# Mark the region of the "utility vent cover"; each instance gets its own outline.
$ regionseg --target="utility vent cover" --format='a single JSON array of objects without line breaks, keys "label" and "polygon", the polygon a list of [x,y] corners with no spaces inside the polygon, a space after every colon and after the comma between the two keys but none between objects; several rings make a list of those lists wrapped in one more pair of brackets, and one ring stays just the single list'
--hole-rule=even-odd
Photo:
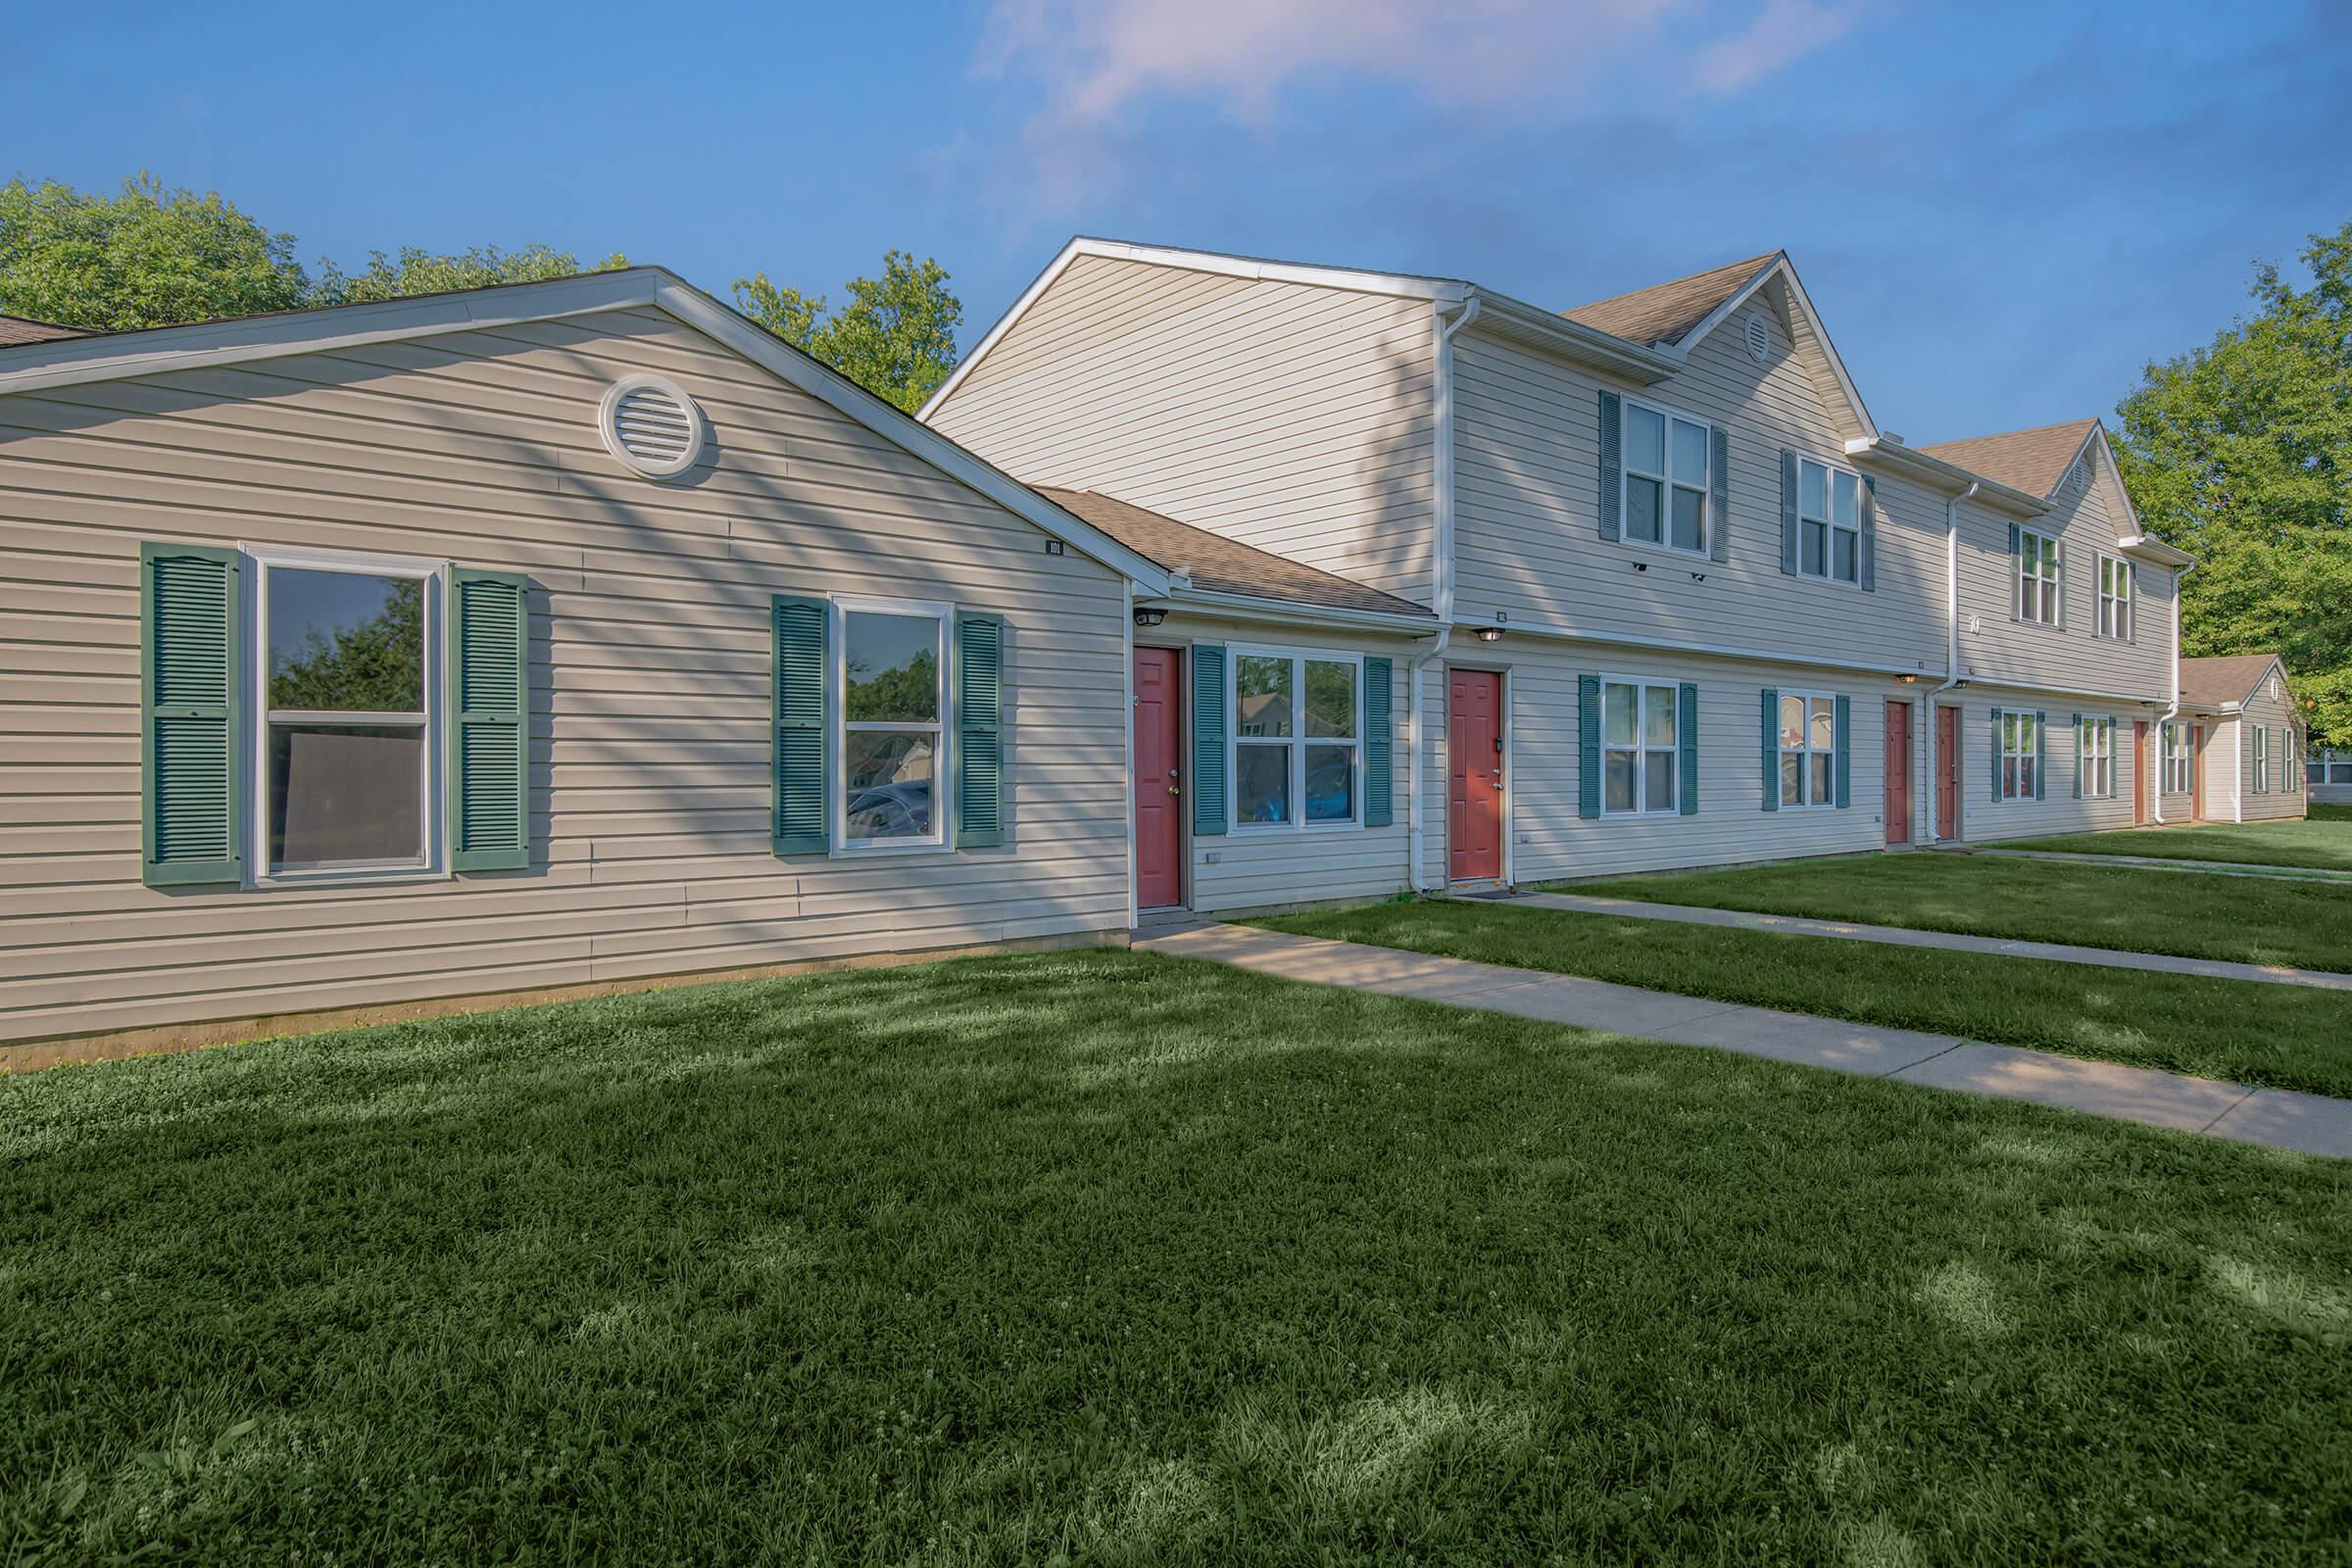
[{"label": "utility vent cover", "polygon": [[2069,474],[2070,488],[2080,495],[2086,487],[2086,474],[2082,463],[2078,459],[2071,466]]},{"label": "utility vent cover", "polygon": [[1770,355],[1771,339],[1769,327],[1760,315],[1752,313],[1745,321],[1745,338],[1747,350],[1751,357],[1760,364],[1765,362]]},{"label": "utility vent cover", "polygon": [[699,407],[678,385],[662,377],[634,374],[615,383],[604,394],[599,411],[599,429],[605,445],[616,460],[648,477],[664,477],[680,473],[700,460],[707,438],[707,427]]}]

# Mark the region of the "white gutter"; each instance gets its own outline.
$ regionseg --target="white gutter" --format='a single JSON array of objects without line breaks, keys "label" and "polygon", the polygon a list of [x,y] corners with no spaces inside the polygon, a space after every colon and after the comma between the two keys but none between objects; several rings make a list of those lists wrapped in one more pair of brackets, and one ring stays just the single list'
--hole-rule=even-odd
[{"label": "white gutter", "polygon": [[1425,709],[1423,671],[1431,662],[1443,656],[1448,647],[1452,626],[1446,625],[1438,628],[1432,648],[1407,661],[1408,691],[1407,782],[1408,804],[1408,886],[1417,893],[1430,890],[1425,871],[1425,817],[1422,757],[1425,738]]},{"label": "white gutter", "polygon": [[1442,303],[1433,308],[1434,353],[1433,419],[1436,443],[1434,470],[1432,607],[1441,622],[1450,623],[1452,617],[1454,573],[1454,457],[1453,383],[1451,347],[1453,336],[1480,317],[1483,303],[1474,292],[1448,321]]},{"label": "white gutter", "polygon": [[1432,616],[1299,603],[1173,584],[1165,595],[1143,594],[1136,601],[1138,608],[1188,609],[1218,612],[1232,618],[1279,622],[1283,624],[1384,631],[1414,637],[1428,636],[1434,628]]},{"label": "white gutter", "polygon": [[2232,801],[2233,822],[2243,824],[2242,797],[2244,780],[2243,763],[2243,750],[2245,725],[2242,716],[2232,725]]},{"label": "white gutter", "polygon": [[[1134,770],[1135,760],[1134,723],[1137,703],[1134,672],[1134,582],[1124,579],[1122,626],[1123,665],[1123,728],[1122,733],[1126,829],[1125,842],[1127,870],[1125,903],[1126,922],[1132,932],[1140,922],[1139,877],[1140,865],[1137,836],[1137,801]],[[1184,884],[1189,866],[1180,867],[1180,900],[1189,890]],[[1189,835],[1180,836],[1180,843],[1189,847]]]},{"label": "white gutter", "polygon": [[[2165,767],[2167,759],[2166,730],[2178,717],[2180,709],[2179,684],[2180,639],[2183,600],[2182,580],[2196,565],[2192,561],[2176,568],[2171,646],[2171,674],[2168,684],[2168,705],[2158,720],[2159,776],[2158,787],[2152,794],[2154,823],[2165,826],[2164,800]],[[2195,790],[2195,773],[2200,761],[2191,754],[2191,794],[2193,802]]]},{"label": "white gutter", "polygon": [[[1939,756],[1937,746],[1936,698],[1960,685],[1962,678],[1959,657],[1958,532],[1958,506],[1979,494],[1980,484],[1972,480],[1964,492],[1946,497],[1946,569],[1947,673],[1943,681],[1926,694],[1924,709],[1927,753],[1928,841],[1932,844],[1941,836],[1936,812]],[[1962,792],[1956,785],[1956,805]]]}]

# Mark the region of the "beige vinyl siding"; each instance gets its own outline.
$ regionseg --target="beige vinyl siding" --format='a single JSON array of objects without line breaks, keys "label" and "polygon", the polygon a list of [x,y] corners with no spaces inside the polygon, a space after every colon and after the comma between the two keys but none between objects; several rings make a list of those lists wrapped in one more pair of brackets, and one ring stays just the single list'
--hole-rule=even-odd
[{"label": "beige vinyl siding", "polygon": [[1255,279],[1102,257],[1078,257],[931,416],[931,424],[1022,481],[1099,491],[1425,604],[1432,600],[1434,546],[1433,321],[1428,302],[1299,283]]},{"label": "beige vinyl siding", "polygon": [[[1406,735],[1408,722],[1405,663],[1421,641],[1373,633],[1334,632],[1181,614],[1171,616],[1153,636],[1138,635],[1157,646],[1186,647],[1196,643],[1330,651],[1391,660],[1391,741],[1393,824],[1384,828],[1250,830],[1229,826],[1224,835],[1196,835],[1188,830],[1187,903],[1195,911],[1230,913],[1301,903],[1388,897],[1407,888]],[[1190,723],[1191,665],[1188,659],[1185,679],[1188,706],[1184,749],[1189,759],[1193,745]],[[1229,771],[1227,807],[1230,815],[1232,779]]]},{"label": "beige vinyl siding", "polygon": [[[1118,576],[1075,554],[1048,557],[1039,530],[664,315],[648,309],[0,397],[0,1033],[5,1040],[1119,929],[1126,922],[1122,596]],[[138,549],[143,539],[416,554],[530,575],[532,868],[393,886],[159,891],[140,884]],[[867,859],[777,859],[767,852],[768,595],[778,591],[948,599],[1006,616],[1007,843],[1002,849]],[[605,454],[593,425],[598,395],[621,373],[671,375],[704,405],[716,456],[676,483],[642,480]]]},{"label": "beige vinyl siding", "polygon": [[[2228,721],[2230,733],[2222,738],[2235,740],[2234,755],[2239,820],[2252,821],[2301,818],[2306,814],[2307,793],[2304,786],[2303,748],[2299,732],[2295,730],[2291,699],[2275,672],[2266,676],[2237,714]],[[2266,788],[2260,794],[2255,791],[2255,760],[2251,729],[2256,725],[2268,731]],[[2281,788],[2281,759],[2284,755],[2297,788],[2291,794]]]},{"label": "beige vinyl siding", "polygon": [[[2159,757],[2151,711],[2053,697],[2046,693],[1971,687],[1960,706],[1962,713],[1961,818],[1965,841],[1974,843],[2131,827],[2134,822],[2134,803],[2141,760],[2132,755],[2132,725],[2150,720],[2148,766]],[[2041,799],[1995,800],[1993,796],[1993,711],[2042,713],[2048,727],[2043,753],[2047,780]],[[2075,798],[2078,769],[2074,718],[2078,712],[2085,717],[2104,716],[2114,720],[2114,791],[2110,798]],[[2185,815],[2187,796],[2179,798]]]},{"label": "beige vinyl siding", "polygon": [[[1842,410],[1833,416],[1814,374],[1792,347],[1784,318],[1758,299],[1697,344],[1685,370],[1654,388],[1605,381],[1538,351],[1468,327],[1454,339],[1457,617],[1545,626],[1592,638],[1628,637],[1940,674],[1944,657],[1944,513],[1941,499],[1898,478],[1878,474],[1877,591],[1781,572],[1781,449],[1851,468],[1843,455]],[[1721,425],[1729,436],[1731,528],[1727,563],[1598,537],[1599,393],[1604,389]],[[1761,310],[1774,343],[1766,365],[1758,366],[1742,347],[1743,323],[1750,310]]]}]

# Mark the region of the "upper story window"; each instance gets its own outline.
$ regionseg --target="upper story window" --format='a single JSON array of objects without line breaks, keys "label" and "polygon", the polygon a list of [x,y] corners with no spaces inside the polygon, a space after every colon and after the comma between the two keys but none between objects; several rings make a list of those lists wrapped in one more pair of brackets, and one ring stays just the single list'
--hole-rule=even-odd
[{"label": "upper story window", "polygon": [[2055,626],[2061,622],[2060,556],[2058,539],[2027,529],[2019,529],[2017,613],[2023,621]]},{"label": "upper story window", "polygon": [[2098,636],[2129,642],[2133,636],[2133,577],[2131,562],[2102,553],[2098,557]]},{"label": "upper story window", "polygon": [[1285,826],[1343,827],[1358,823],[1362,726],[1360,662],[1351,656],[1316,655],[1271,650],[1236,650],[1233,662],[1234,821],[1237,828]]},{"label": "upper story window", "polygon": [[1799,572],[1848,583],[1859,581],[1860,548],[1860,481],[1854,473],[1800,457],[1798,463]]},{"label": "upper story window", "polygon": [[1654,684],[1612,678],[1602,682],[1603,814],[1671,813],[1679,811],[1679,690],[1677,684]]},{"label": "upper story window", "polygon": [[843,598],[841,606],[841,778],[836,794],[842,828],[835,841],[846,850],[941,846],[944,832],[938,805],[945,771],[946,632],[952,609],[941,605]]},{"label": "upper story window", "polygon": [[1623,402],[1624,537],[1632,540],[1705,556],[1714,519],[1709,516],[1711,427],[1628,399]]}]

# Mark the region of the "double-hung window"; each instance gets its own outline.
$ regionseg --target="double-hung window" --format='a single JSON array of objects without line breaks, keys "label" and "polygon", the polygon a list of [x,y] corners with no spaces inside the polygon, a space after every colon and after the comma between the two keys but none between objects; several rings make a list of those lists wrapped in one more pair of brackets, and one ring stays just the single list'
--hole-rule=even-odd
[{"label": "double-hung window", "polygon": [[2176,795],[2191,793],[2193,759],[2188,724],[2171,721],[2164,725],[2163,736],[2164,755],[2163,793]]},{"label": "double-hung window", "polygon": [[1835,807],[1836,701],[1833,696],[1783,692],[1779,698],[1780,710],[1778,730],[1780,776],[1780,803],[1783,808]]},{"label": "double-hung window", "polygon": [[261,850],[254,872],[262,879],[296,880],[368,873],[432,871],[439,861],[442,564],[405,559],[255,550],[254,627],[260,725],[255,726],[254,842]]},{"label": "double-hung window", "polygon": [[2056,626],[2060,620],[2060,562],[2058,541],[2053,537],[2021,528],[2019,534],[2017,605],[2021,621]]},{"label": "double-hung window", "polygon": [[2101,553],[2098,557],[2098,636],[2127,643],[2132,639],[2133,594],[2132,567],[2128,561]]},{"label": "double-hung window", "polygon": [[2001,735],[2001,799],[2006,800],[2034,799],[2038,793],[2037,776],[2041,760],[2040,728],[2036,713],[2004,710],[2000,713]]},{"label": "double-hung window", "polygon": [[839,775],[833,792],[839,829],[833,841],[846,850],[913,848],[943,845],[947,688],[946,636],[953,607],[929,603],[845,598],[835,601],[839,615]]},{"label": "double-hung window", "polygon": [[1238,827],[1348,827],[1360,821],[1361,662],[1350,656],[1325,656],[1277,650],[1236,650],[1233,659],[1234,824]]},{"label": "double-hung window", "polygon": [[2114,719],[2102,716],[2085,716],[2081,722],[2079,763],[2080,793],[2085,799],[2107,799],[2113,797],[2115,785],[2113,769]]},{"label": "double-hung window", "polygon": [[1849,583],[1858,582],[1860,555],[1860,481],[1854,473],[1800,457],[1798,463],[1799,571],[1804,574]]},{"label": "double-hung window", "polygon": [[1709,531],[1718,521],[1709,516],[1711,427],[1627,399],[1623,402],[1624,535],[1627,539],[1704,556],[1708,551]]},{"label": "double-hung window", "polygon": [[2299,792],[2299,769],[2296,764],[2293,746],[2294,732],[2291,726],[2281,728],[2278,733],[2279,767],[2282,793],[2294,794]]},{"label": "double-hung window", "polygon": [[1673,684],[1651,684],[1610,677],[1602,681],[1603,814],[1669,813],[1679,811],[1679,688]]},{"label": "double-hung window", "polygon": [[2269,750],[2270,732],[2266,726],[2251,726],[2252,756],[2252,767],[2251,792],[2257,794],[2269,794],[2270,786]]}]

